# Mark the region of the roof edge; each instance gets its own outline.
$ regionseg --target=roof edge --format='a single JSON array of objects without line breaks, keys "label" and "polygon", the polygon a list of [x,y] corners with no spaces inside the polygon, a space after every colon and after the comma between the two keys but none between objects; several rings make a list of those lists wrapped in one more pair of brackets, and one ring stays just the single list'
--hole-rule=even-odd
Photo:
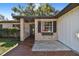
[{"label": "roof edge", "polygon": [[22,18],[29,19],[27,18],[32,19],[50,19],[54,18],[55,19],[57,17],[53,16],[15,16],[15,15],[11,17],[18,19]]},{"label": "roof edge", "polygon": [[63,15],[76,7],[79,6],[79,3],[71,3],[69,4],[56,15],[57,18],[61,17]]},{"label": "roof edge", "polygon": [[19,21],[0,21],[0,23],[19,23]]}]

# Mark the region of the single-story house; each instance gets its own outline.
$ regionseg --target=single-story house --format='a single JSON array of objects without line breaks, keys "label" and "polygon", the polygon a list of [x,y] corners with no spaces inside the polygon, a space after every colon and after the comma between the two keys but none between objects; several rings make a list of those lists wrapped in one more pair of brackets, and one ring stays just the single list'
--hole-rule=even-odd
[{"label": "single-story house", "polygon": [[20,28],[20,24],[19,21],[0,21],[0,28],[14,28],[19,29]]},{"label": "single-story house", "polygon": [[[11,38],[17,37],[18,38],[20,37],[20,34],[19,34],[20,33],[20,24],[19,21],[0,21],[0,37],[10,37]],[[16,35],[12,33],[12,31],[14,32],[15,29],[17,30]],[[14,30],[11,30],[11,29],[14,29]],[[5,30],[8,30],[8,31],[5,31]],[[9,32],[8,34],[7,32]],[[8,29],[9,29],[9,30]],[[5,34],[5,35],[4,35]]]},{"label": "single-story house", "polygon": [[79,52],[79,39],[76,35],[77,32],[78,34],[79,30],[79,26],[78,28],[79,22],[79,4],[77,3],[72,3],[67,6],[61,11],[56,15],[54,16],[15,16],[14,14],[13,18],[18,21],[18,23],[16,22],[10,22],[12,23],[8,22],[4,23],[6,22],[0,22],[0,24],[3,24],[3,27],[7,27],[7,23],[9,28],[10,25],[11,27],[13,26],[8,24],[19,24],[20,28],[19,27],[20,31],[20,41],[24,41],[25,39],[26,38],[31,35],[34,35],[36,41],[37,40],[59,40],[60,41],[72,49],[78,52]]}]

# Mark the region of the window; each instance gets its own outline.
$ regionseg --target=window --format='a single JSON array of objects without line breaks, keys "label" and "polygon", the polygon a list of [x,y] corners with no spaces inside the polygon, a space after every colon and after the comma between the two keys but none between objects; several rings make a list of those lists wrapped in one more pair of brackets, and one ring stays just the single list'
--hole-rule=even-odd
[{"label": "window", "polygon": [[43,31],[46,32],[52,32],[52,22],[44,22],[44,24]]},{"label": "window", "polygon": [[2,29],[2,24],[0,24],[0,29]]},{"label": "window", "polygon": [[19,30],[20,26],[19,24],[13,24],[14,29],[15,28],[18,28]]},{"label": "window", "polygon": [[17,27],[14,25],[13,23],[13,27]]}]

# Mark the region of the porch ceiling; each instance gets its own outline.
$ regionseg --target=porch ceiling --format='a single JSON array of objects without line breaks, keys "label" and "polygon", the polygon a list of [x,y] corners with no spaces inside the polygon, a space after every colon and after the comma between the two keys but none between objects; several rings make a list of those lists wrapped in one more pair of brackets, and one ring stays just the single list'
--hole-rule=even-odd
[{"label": "porch ceiling", "polygon": [[13,16],[14,19],[19,20],[22,18],[23,18],[25,22],[34,22],[34,18],[23,16]]},{"label": "porch ceiling", "polygon": [[21,18],[22,18],[27,22],[34,22],[35,19],[56,19],[56,17],[55,16],[51,17],[53,16],[14,16],[12,17],[18,20]]}]

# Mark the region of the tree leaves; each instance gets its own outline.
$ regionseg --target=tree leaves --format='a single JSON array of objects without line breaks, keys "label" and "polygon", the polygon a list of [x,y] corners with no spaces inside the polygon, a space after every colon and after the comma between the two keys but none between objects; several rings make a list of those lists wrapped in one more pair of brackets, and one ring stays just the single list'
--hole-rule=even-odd
[{"label": "tree leaves", "polygon": [[[51,5],[47,3],[43,4],[39,4],[41,5],[38,7],[39,8],[35,10],[34,8],[36,7],[34,3],[30,3],[25,7],[24,7],[20,5],[17,7],[13,7],[12,10],[13,11],[15,15],[19,15],[28,16],[47,16],[54,15],[55,11],[55,8],[51,6]],[[57,12],[56,11],[56,13],[57,13]]]}]

